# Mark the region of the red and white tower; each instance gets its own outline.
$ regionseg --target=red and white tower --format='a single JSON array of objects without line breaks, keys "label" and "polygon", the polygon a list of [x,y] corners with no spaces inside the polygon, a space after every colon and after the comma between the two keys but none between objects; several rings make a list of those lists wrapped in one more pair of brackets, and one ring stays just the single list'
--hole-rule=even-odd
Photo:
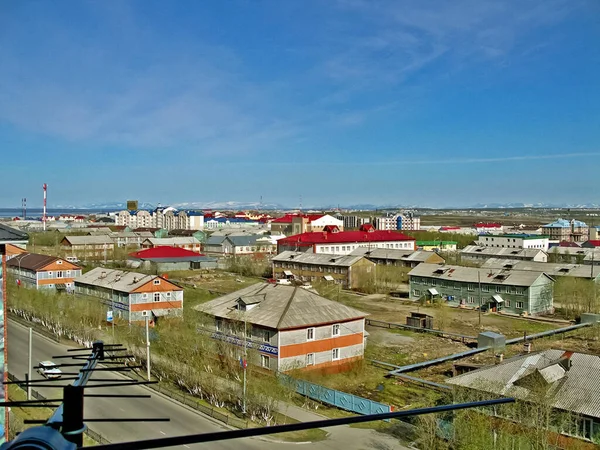
[{"label": "red and white tower", "polygon": [[46,222],[47,218],[46,216],[47,196],[47,185],[45,182],[43,185],[43,215],[42,219],[43,223],[43,230],[46,231]]}]

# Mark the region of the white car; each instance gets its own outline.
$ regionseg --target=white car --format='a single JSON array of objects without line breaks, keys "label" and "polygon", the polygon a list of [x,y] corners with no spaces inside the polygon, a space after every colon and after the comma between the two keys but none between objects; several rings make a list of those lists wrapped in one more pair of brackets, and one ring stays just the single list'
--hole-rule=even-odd
[{"label": "white car", "polygon": [[42,361],[38,363],[39,368],[37,370],[39,374],[43,376],[48,379],[57,379],[61,377],[62,373],[60,369],[56,366],[56,364],[51,361]]}]

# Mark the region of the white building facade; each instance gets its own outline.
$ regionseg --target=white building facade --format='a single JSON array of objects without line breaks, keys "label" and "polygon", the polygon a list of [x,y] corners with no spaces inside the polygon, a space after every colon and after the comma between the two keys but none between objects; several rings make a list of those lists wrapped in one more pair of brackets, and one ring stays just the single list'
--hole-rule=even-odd
[{"label": "white building facade", "polygon": [[477,244],[478,246],[487,247],[507,248],[530,249],[540,249],[544,251],[547,251],[549,247],[549,238],[539,235],[512,235],[508,234],[506,235],[482,235],[478,237]]}]

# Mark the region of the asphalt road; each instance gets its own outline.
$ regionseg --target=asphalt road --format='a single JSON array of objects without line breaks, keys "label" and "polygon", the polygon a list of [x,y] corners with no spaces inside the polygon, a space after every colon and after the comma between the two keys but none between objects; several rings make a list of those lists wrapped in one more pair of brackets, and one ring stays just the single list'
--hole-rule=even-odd
[{"label": "asphalt road", "polygon": [[[90,428],[106,437],[112,442],[159,438],[173,436],[226,430],[215,422],[196,413],[177,403],[165,398],[142,386],[90,389],[88,393],[106,393],[153,394],[151,399],[85,398],[84,418],[149,417],[169,417],[171,422],[107,423],[93,423]],[[28,363],[28,329],[10,320],[8,330],[8,370],[20,379],[24,379]],[[40,361],[53,358],[52,356],[64,354],[68,347],[53,342],[34,332],[33,341],[33,367]],[[270,443],[256,439],[236,439],[236,440],[211,443],[209,448],[218,449],[259,449],[280,448],[281,444]],[[49,398],[61,398],[62,394],[60,388],[38,388],[39,393]],[[102,372],[94,378],[123,379],[111,372]],[[34,369],[33,379],[43,379]],[[200,445],[190,445],[186,448],[200,448]],[[70,370],[64,367],[63,371]]]},{"label": "asphalt road", "polygon": [[[85,392],[97,394],[105,393],[152,394],[150,399],[88,398],[84,399],[84,418],[113,418],[126,417],[130,418],[165,417],[171,418],[169,422],[99,423],[93,423],[88,427],[109,439],[112,443],[222,431],[228,429],[215,421],[155,392],[148,387],[140,386],[89,389]],[[311,443],[310,447],[316,450],[329,450],[342,448],[357,450],[376,448],[391,450],[409,450],[393,438],[370,430],[340,426],[327,428],[331,436],[324,441]],[[28,369],[28,328],[9,320],[8,331],[8,371],[23,380]],[[288,443],[268,442],[258,438],[245,438],[206,444],[186,445],[182,447],[196,449],[205,448],[216,449],[267,450],[284,448],[297,449],[297,443]],[[64,355],[69,347],[55,342],[34,332],[33,337],[33,366],[44,360],[52,360],[54,355]],[[62,398],[62,389],[58,388],[34,388],[47,398]],[[108,378],[123,381],[122,375],[106,371],[96,373],[93,378]],[[34,370],[33,379],[44,379]],[[277,439],[277,435],[272,435],[270,439]],[[64,367],[63,372],[72,370]],[[62,360],[67,363],[73,360]]]}]

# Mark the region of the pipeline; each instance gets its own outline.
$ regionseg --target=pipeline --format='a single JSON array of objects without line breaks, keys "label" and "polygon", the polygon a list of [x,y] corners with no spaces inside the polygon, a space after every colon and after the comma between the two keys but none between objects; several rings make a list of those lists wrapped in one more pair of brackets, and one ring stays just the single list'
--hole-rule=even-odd
[{"label": "pipeline", "polygon": [[[387,374],[387,377],[417,370],[446,362],[463,358],[487,351],[492,347],[489,346],[479,348],[466,351],[418,363],[398,367]],[[510,339],[506,341],[507,345],[518,343],[527,340],[532,340],[558,334],[580,329],[591,325],[594,323],[582,323],[562,328],[550,330],[526,336]],[[423,382],[423,380],[419,380],[419,382]]]}]

